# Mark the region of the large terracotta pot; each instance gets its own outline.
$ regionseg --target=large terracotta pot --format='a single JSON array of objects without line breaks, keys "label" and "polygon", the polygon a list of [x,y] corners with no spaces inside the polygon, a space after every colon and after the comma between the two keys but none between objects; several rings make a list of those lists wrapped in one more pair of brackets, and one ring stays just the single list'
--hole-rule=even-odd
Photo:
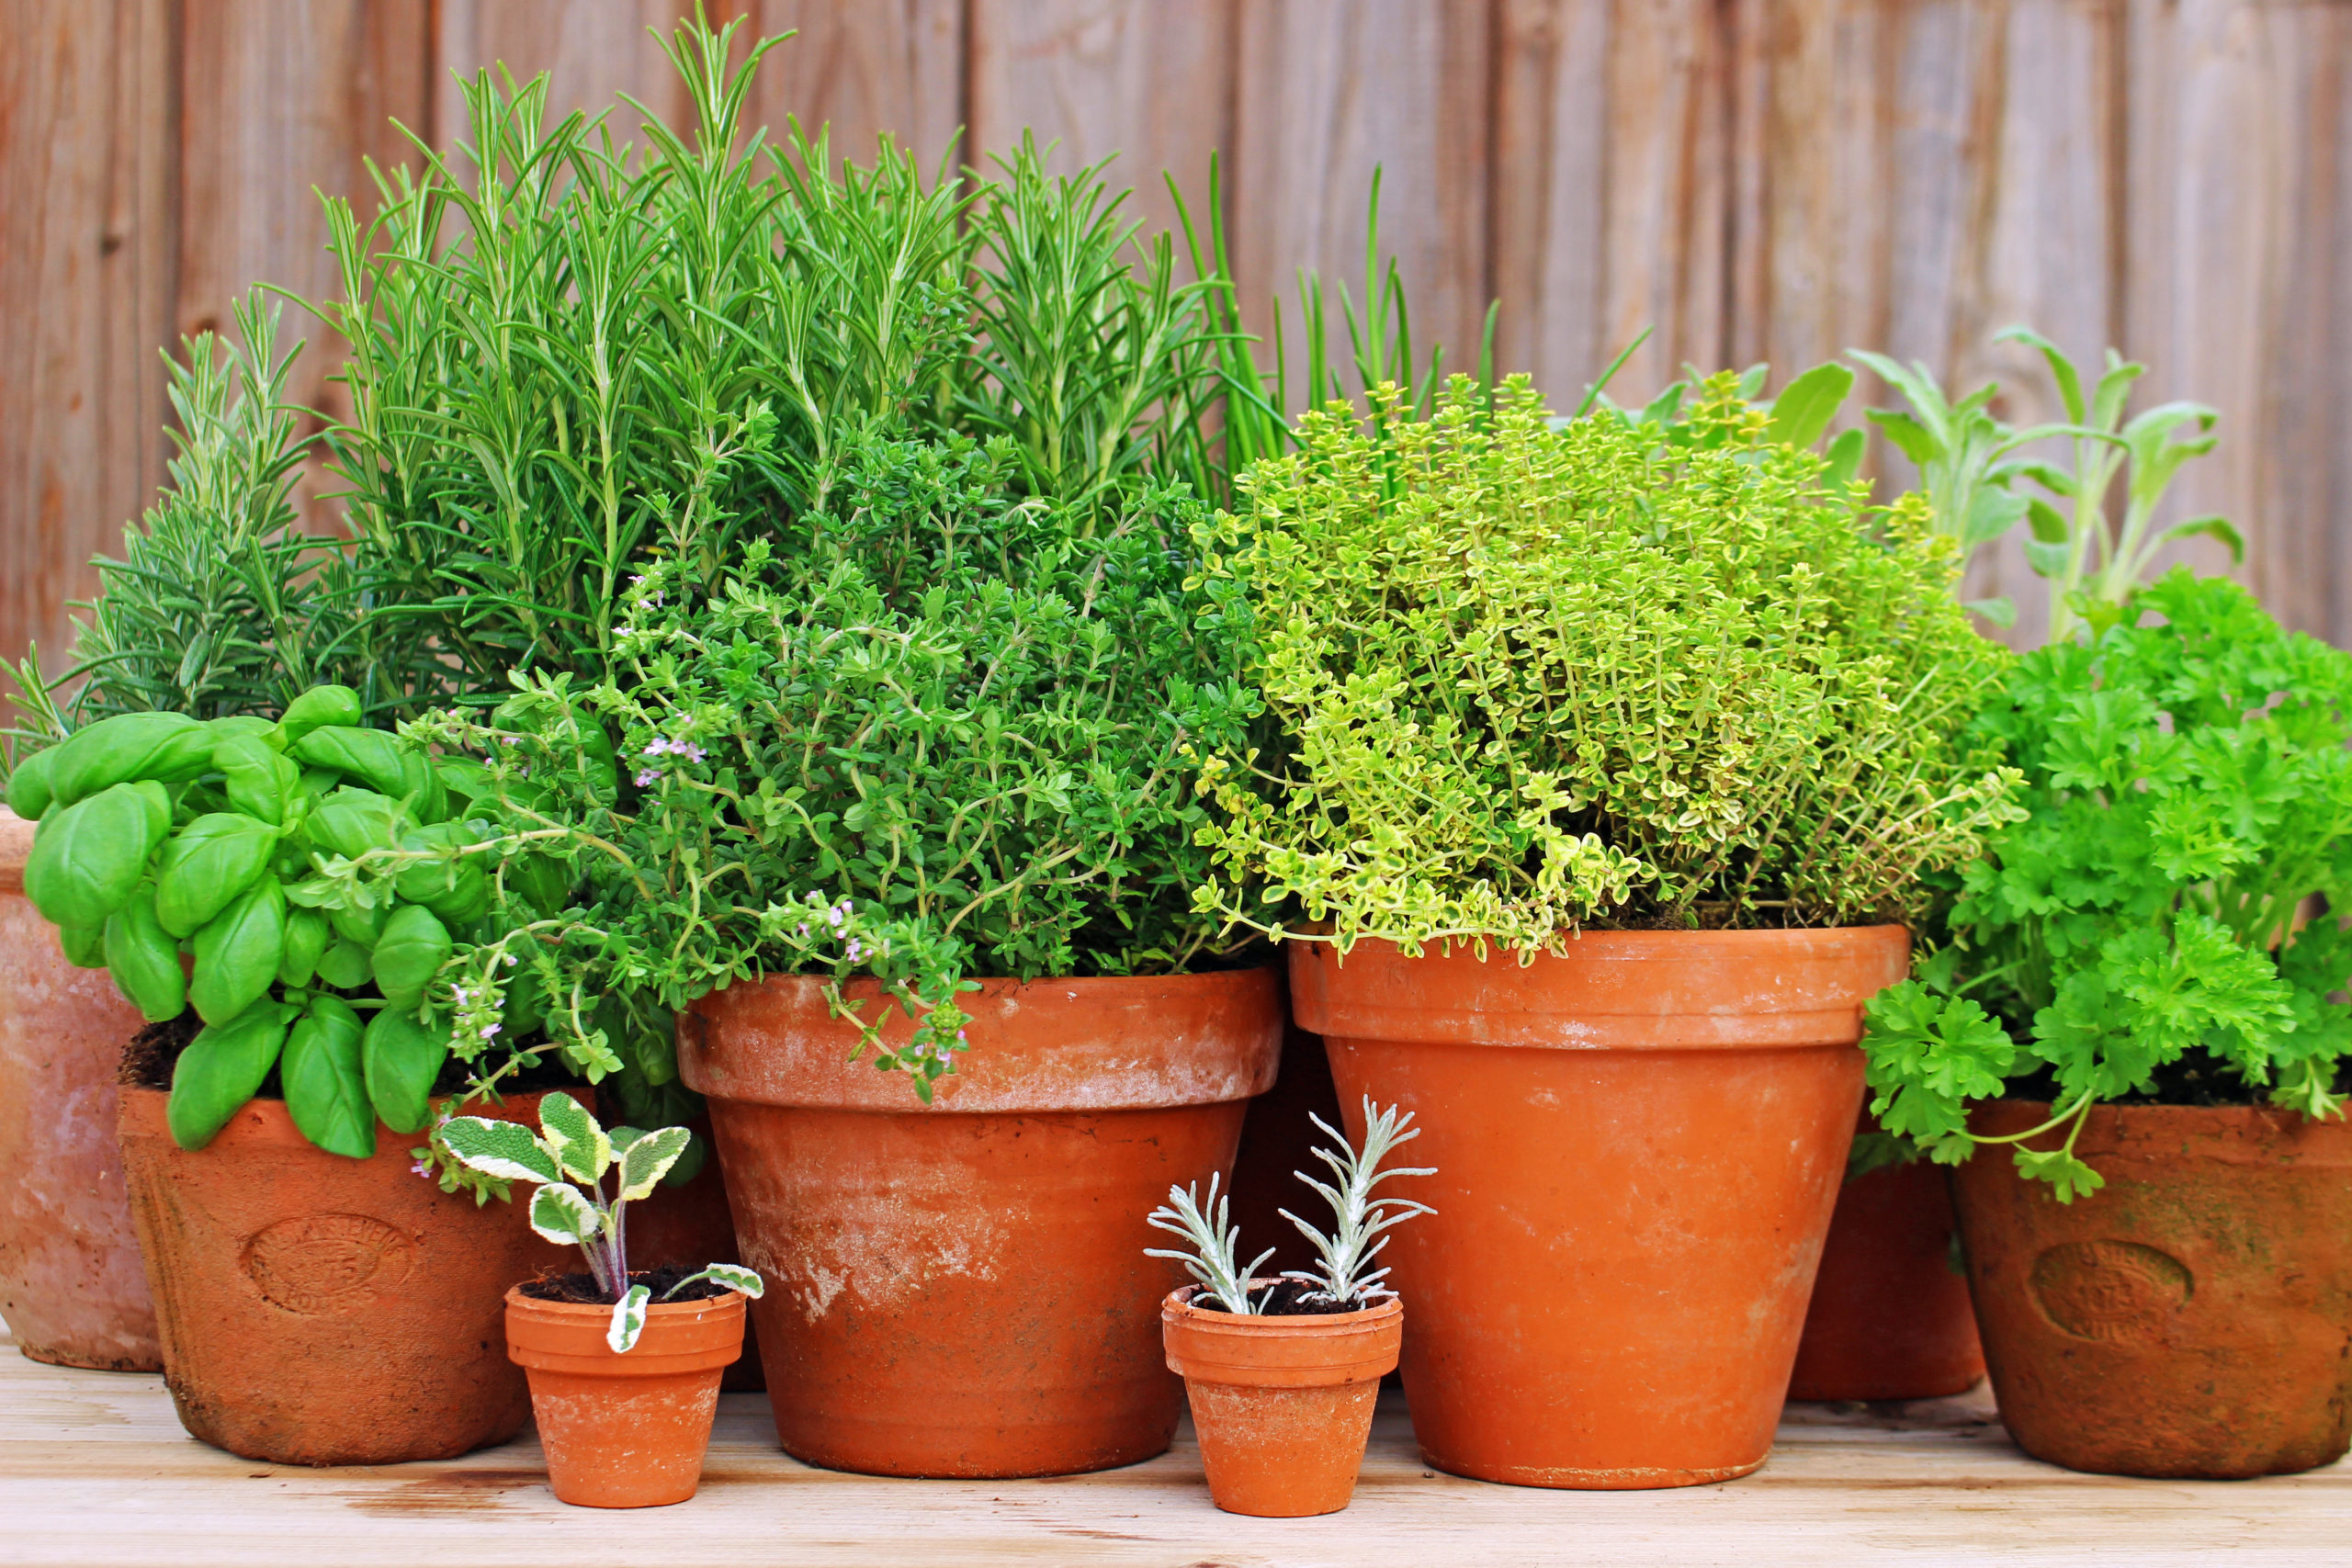
[{"label": "large terracotta pot", "polygon": [[[2107,1185],[2064,1205],[2017,1174],[2007,1149],[1986,1148],[1957,1170],[1956,1191],[1975,1306],[2001,1416],[2019,1446],[2037,1457],[2080,1471],[2159,1477],[2234,1478],[2311,1470],[2343,1457],[2352,1438],[2352,1122],[2312,1122],[2276,1107],[2098,1107],[2075,1147]],[[2015,1134],[2048,1121],[2048,1105],[2005,1100],[1980,1108],[1971,1123],[1981,1134]]]},{"label": "large terracotta pot", "polygon": [[[183,1425],[197,1438],[249,1458],[293,1464],[372,1464],[454,1456],[514,1437],[529,1413],[524,1374],[505,1356],[503,1299],[514,1282],[569,1265],[568,1254],[534,1235],[518,1207],[445,1193],[412,1170],[414,1138],[379,1125],[377,1155],[359,1161],[317,1150],[296,1130],[281,1100],[250,1101],[202,1151],[178,1149],[166,1130],[163,1090],[124,1089],[119,1129],[131,1203],[158,1310],[167,1384]],[[520,1095],[487,1113],[535,1124],[538,1095]]]},{"label": "large terracotta pot", "polygon": [[1847,1182],[1841,1188],[1811,1298],[1789,1392],[1793,1399],[1834,1401],[1908,1400],[1951,1395],[1974,1386],[1985,1371],[1965,1277],[1953,1259],[1956,1227],[1946,1168],[1923,1160],[1878,1169]]},{"label": "large terracotta pot", "polygon": [[525,1295],[518,1286],[506,1294],[505,1336],[510,1358],[527,1372],[532,1407],[556,1497],[570,1505],[617,1508],[667,1506],[686,1501],[696,1492],[715,1418],[722,1371],[741,1353],[745,1298],[738,1292],[701,1301],[650,1304],[639,1342],[626,1353],[614,1353],[606,1341],[611,1307],[542,1301]]},{"label": "large terracotta pot", "polygon": [[1328,943],[1300,942],[1291,952],[1293,1001],[1302,1025],[1325,1034],[1351,1136],[1362,1137],[1362,1096],[1412,1110],[1424,1134],[1403,1153],[1439,1174],[1393,1185],[1437,1209],[1393,1233],[1393,1283],[1414,1305],[1401,1365],[1418,1439],[1431,1464],[1457,1474],[1521,1484],[1612,1490],[1722,1482],[1754,1471],[1769,1452],[1862,1093],[1861,1003],[1907,968],[1907,932],[1883,927],[1821,931],[1587,932],[1562,957],[1453,950],[1407,959],[1390,943],[1360,942],[1342,964]]},{"label": "large terracotta pot", "polygon": [[1257,1316],[1195,1306],[1196,1286],[1172,1292],[1162,1304],[1161,1319],[1168,1366],[1183,1377],[1212,1500],[1221,1510],[1257,1517],[1285,1517],[1318,1516],[1344,1510],[1352,1497],[1383,1377],[1398,1363],[1403,1303],[1393,1297],[1363,1311],[1316,1315]]},{"label": "large terracotta pot", "polygon": [[852,1060],[854,1027],[829,1016],[820,980],[779,976],[705,997],[680,1023],[682,1077],[707,1098],[744,1260],[768,1281],[752,1310],[780,1442],[796,1458],[831,1468],[881,1474],[963,1477],[1069,1473],[1134,1462],[1166,1450],[1181,1411],[1182,1387],[1162,1363],[1157,1310],[1180,1271],[1143,1252],[1163,1239],[1144,1219],[1171,1186],[1230,1172],[1246,1102],[1272,1080],[1281,1037],[1278,977],[1266,970],[1163,978],[988,981],[963,998],[970,1045],[926,1108],[904,1078]]},{"label": "large terracotta pot", "polygon": [[55,931],[21,895],[33,828],[0,807],[0,1311],[24,1354],[38,1360],[100,1370],[154,1371],[163,1367],[153,1305],[141,1263],[116,1143],[117,1070],[123,1044],[144,1025],[140,1013],[120,997],[106,971],[76,969],[62,957]]}]

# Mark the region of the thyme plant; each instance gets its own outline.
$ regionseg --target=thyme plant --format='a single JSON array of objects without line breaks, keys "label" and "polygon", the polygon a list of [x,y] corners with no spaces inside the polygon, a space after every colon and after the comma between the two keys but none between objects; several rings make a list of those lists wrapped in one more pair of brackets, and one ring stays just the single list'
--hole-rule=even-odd
[{"label": "thyme plant", "polygon": [[1925,903],[1919,875],[1973,858],[1987,830],[2015,814],[1997,748],[1966,730],[2009,658],[1971,630],[1951,594],[1957,562],[1915,498],[1874,511],[1855,488],[1824,489],[1825,458],[1777,441],[1727,374],[1709,379],[1679,444],[1620,418],[1591,416],[1554,430],[1538,395],[1516,378],[1489,397],[1458,377],[1430,420],[1408,421],[1393,389],[1376,395],[1391,423],[1377,440],[1344,408],[1305,419],[1297,454],[1261,462],[1241,479],[1246,505],[1197,528],[1201,580],[1224,615],[1250,618],[1260,690],[1284,730],[1279,750],[1200,749],[1216,872],[1195,894],[1201,912],[1295,936],[1385,937],[1408,947],[1457,939],[1555,952],[1579,925],[1810,925],[1911,917]]}]

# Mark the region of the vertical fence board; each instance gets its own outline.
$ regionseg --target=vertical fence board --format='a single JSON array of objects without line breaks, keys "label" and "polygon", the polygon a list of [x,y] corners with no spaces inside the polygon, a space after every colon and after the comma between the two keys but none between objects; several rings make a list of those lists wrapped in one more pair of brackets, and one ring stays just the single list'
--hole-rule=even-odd
[{"label": "vertical fence board", "polygon": [[1299,363],[1295,274],[1302,266],[1319,270],[1331,295],[1327,349],[1343,358],[1348,345],[1339,317],[1338,284],[1363,300],[1367,199],[1375,166],[1383,170],[1380,246],[1397,256],[1412,308],[1416,352],[1442,340],[1451,367],[1473,367],[1488,297],[1486,175],[1489,94],[1487,9],[1481,0],[1244,0],[1238,27],[1233,190],[1234,263],[1243,313],[1255,331],[1271,333],[1272,302],[1280,299],[1294,366]]},{"label": "vertical fence board", "polygon": [[[830,125],[831,155],[870,164],[877,137],[886,134],[918,156],[927,173],[936,169],[967,117],[964,102],[964,6],[961,0],[864,0],[854,6],[832,0],[757,0],[744,13],[763,34],[798,33],[768,57],[752,99],[751,113],[781,143],[791,118],[811,137]],[[969,147],[957,148],[957,164],[969,157]]]},{"label": "vertical fence board", "polygon": [[0,657],[14,660],[36,641],[52,676],[67,662],[67,599],[87,597],[96,587],[89,558],[119,548],[121,524],[141,509],[163,476],[164,398],[157,347],[171,335],[175,204],[171,12],[164,0],[119,0],[85,7],[53,7],[25,21],[0,53]]},{"label": "vertical fence board", "polygon": [[[1121,152],[1113,175],[1136,184],[1136,215],[1164,223],[1173,212],[1158,177],[1171,165],[1197,205],[1210,148],[1220,149],[1245,316],[1263,333],[1280,299],[1294,367],[1300,361],[1295,269],[1317,267],[1331,288],[1330,350],[1346,353],[1337,286],[1362,299],[1365,202],[1374,165],[1384,168],[1383,249],[1400,257],[1420,346],[1442,338],[1456,368],[1473,363],[1487,299],[1500,297],[1498,355],[1566,404],[1637,330],[1654,334],[1613,390],[1641,397],[1681,366],[1771,360],[1777,378],[1859,344],[1924,361],[1956,389],[1998,375],[2012,420],[2054,414],[2041,367],[1989,334],[2030,321],[2087,361],[2110,342],[2153,366],[2142,400],[2192,396],[2223,410],[2222,450],[2187,468],[2174,513],[2225,512],[2250,536],[2249,578],[2288,622],[2352,640],[2352,279],[2341,259],[2352,243],[2352,6],[2329,0],[719,0],[710,14],[801,35],[769,57],[749,112],[779,134],[788,113],[863,161],[886,131],[934,163],[967,123],[966,160],[1011,148],[1025,127],[1062,142],[1061,167]],[[0,657],[37,637],[56,666],[66,599],[93,587],[86,563],[153,493],[167,449],[158,348],[226,315],[254,281],[316,295],[332,284],[313,188],[368,197],[362,159],[403,156],[394,114],[447,147],[462,130],[452,70],[555,71],[553,109],[605,110],[622,89],[680,118],[684,97],[647,28],[673,25],[690,0],[29,0],[0,63]],[[2014,540],[1979,564],[1971,591],[2018,596],[2030,631],[2042,608]],[[294,393],[334,413],[331,343],[307,351]],[[1881,446],[1872,460],[1896,483],[1908,467]]]},{"label": "vertical fence board", "polygon": [[973,0],[968,47],[971,140],[975,164],[1011,154],[1030,131],[1041,146],[1058,141],[1047,163],[1057,172],[1071,172],[1117,154],[1105,175],[1114,187],[1135,186],[1124,215],[1152,231],[1176,227],[1179,216],[1160,175],[1174,175],[1196,225],[1204,225],[1210,154],[1231,149],[1234,0]]}]

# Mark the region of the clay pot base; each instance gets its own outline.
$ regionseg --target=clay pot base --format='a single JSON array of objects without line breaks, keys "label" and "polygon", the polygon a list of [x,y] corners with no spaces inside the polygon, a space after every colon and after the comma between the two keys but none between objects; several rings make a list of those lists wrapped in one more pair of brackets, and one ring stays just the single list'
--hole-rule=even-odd
[{"label": "clay pot base", "polygon": [[1984,1377],[1984,1365],[1965,1275],[1953,1266],[1955,1222],[1945,1168],[1924,1160],[1875,1170],[1842,1184],[1825,1247],[1791,1382],[1789,1398],[1810,1401],[1883,1401],[1944,1397],[1966,1392]]}]

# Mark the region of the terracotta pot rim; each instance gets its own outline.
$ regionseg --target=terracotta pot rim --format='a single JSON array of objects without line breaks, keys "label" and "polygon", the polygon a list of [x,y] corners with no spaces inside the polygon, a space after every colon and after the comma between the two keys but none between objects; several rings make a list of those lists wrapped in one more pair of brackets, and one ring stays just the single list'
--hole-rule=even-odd
[{"label": "terracotta pot rim", "polygon": [[[582,1303],[549,1301],[524,1294],[524,1285],[537,1281],[526,1280],[510,1287],[503,1298],[510,1307],[519,1308],[549,1323],[587,1322],[601,1325],[610,1318],[614,1303]],[[741,1292],[729,1288],[722,1295],[686,1302],[651,1302],[647,1306],[649,1333],[653,1323],[729,1313],[750,1300]]]},{"label": "terracotta pot rim", "polygon": [[17,817],[4,804],[0,804],[0,894],[22,894],[25,867],[32,848],[34,824]]},{"label": "terracotta pot rim", "polygon": [[[280,1145],[325,1155],[297,1128],[282,1098],[256,1096],[238,1110],[203,1150],[175,1150],[191,1157],[221,1148],[257,1144]],[[121,1085],[118,1128],[121,1136],[170,1138],[167,1119],[169,1091],[142,1085]],[[572,1090],[560,1087],[506,1094],[501,1105],[530,1112],[548,1094],[570,1093],[577,1100],[586,1089]],[[376,1125],[379,1156],[389,1146],[409,1146],[404,1140],[424,1140],[425,1133],[401,1134],[379,1122]],[[334,1159],[350,1157],[333,1154]]]},{"label": "terracotta pot rim", "polygon": [[[1075,988],[1080,993],[1114,994],[1119,991],[1179,983],[1247,983],[1250,977],[1281,969],[1280,958],[1262,964],[1238,967],[1156,975],[1108,976],[1040,976],[1026,979],[1002,976],[966,976],[981,988],[974,996],[996,996],[1041,988]],[[774,972],[751,979],[736,981],[711,993],[732,992],[819,990],[831,982],[829,976]],[[854,998],[882,994],[883,981],[862,975],[840,984],[842,994]],[[699,998],[685,1010],[695,1010],[705,998]]]},{"label": "terracotta pot rim", "polygon": [[[1566,934],[1568,952],[1559,954],[1538,949],[1534,962],[1611,962],[1679,960],[1719,951],[1724,956],[1761,956],[1774,950],[1874,944],[1894,932],[1909,933],[1909,928],[1895,921],[1819,927],[1626,930],[1585,928]],[[1515,961],[1521,949],[1500,945],[1500,940],[1474,935],[1430,941],[1417,958],[1467,956],[1476,962]],[[1359,938],[1343,953],[1337,946],[1312,934],[1290,939],[1299,945],[1331,952],[1343,967],[1348,956],[1358,951],[1407,959],[1394,940],[1369,936]],[[1487,943],[1487,958],[1477,960],[1476,943]]]},{"label": "terracotta pot rim", "polygon": [[1192,1298],[1203,1292],[1205,1287],[1187,1284],[1171,1292],[1162,1302],[1163,1320],[1186,1322],[1267,1337],[1315,1338],[1347,1330],[1374,1326],[1403,1314],[1403,1297],[1391,1293],[1377,1305],[1349,1313],[1272,1316],[1238,1314],[1192,1305]]},{"label": "terracotta pot rim", "polygon": [[[2288,1107],[2267,1104],[2204,1106],[2098,1103],[2094,1107],[2074,1148],[2085,1158],[2192,1157],[2225,1164],[2352,1165],[2352,1118],[2313,1119]],[[2010,1132],[2048,1121],[2054,1105],[2045,1100],[2007,1099],[1981,1102],[1971,1111],[1972,1123],[1981,1120]],[[2064,1129],[2044,1135],[2040,1142],[2054,1145]],[[1979,1149],[1977,1159],[1999,1151]]]}]

